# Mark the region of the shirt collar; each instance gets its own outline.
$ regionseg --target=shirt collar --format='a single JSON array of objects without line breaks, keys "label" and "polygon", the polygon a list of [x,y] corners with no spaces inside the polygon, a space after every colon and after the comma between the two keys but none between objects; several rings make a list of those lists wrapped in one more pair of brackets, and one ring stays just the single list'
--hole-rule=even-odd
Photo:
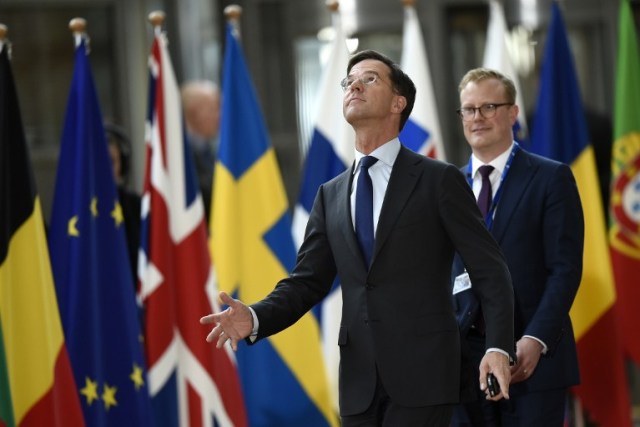
[{"label": "shirt collar", "polygon": [[[502,153],[490,162],[487,164],[494,167],[494,170],[498,171],[499,175],[501,175],[505,168],[509,157],[513,149],[514,145],[513,141],[509,148]],[[478,169],[485,164],[473,154],[471,155],[472,169],[472,177],[475,177]]]},{"label": "shirt collar", "polygon": [[[383,163],[390,167],[392,167],[398,155],[401,146],[400,142],[398,138],[394,138],[381,146],[377,148],[372,152],[369,155],[377,158],[379,162]],[[360,161],[365,155],[354,149],[355,153],[354,161],[356,166],[359,165]],[[356,169],[355,167],[352,173],[355,173]]]}]

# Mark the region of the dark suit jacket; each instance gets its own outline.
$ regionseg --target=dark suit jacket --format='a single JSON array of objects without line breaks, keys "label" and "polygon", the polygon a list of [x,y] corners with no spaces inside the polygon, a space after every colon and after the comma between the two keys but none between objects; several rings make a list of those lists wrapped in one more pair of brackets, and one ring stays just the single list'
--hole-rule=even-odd
[{"label": "dark suit jacket", "polygon": [[460,393],[460,338],[452,306],[450,285],[451,263],[455,249],[461,254],[473,275],[477,291],[486,305],[487,321],[487,346],[513,350],[513,296],[509,274],[501,251],[484,226],[471,191],[463,176],[454,166],[426,158],[401,147],[390,177],[378,224],[371,266],[366,267],[352,224],[349,196],[353,177],[353,167],[319,188],[308,223],[305,240],[299,251],[296,266],[290,277],[281,281],[270,295],[253,306],[259,320],[259,339],[277,333],[292,324],[327,294],[337,272],[341,280],[343,303],[339,342],[341,352],[340,373],[340,409],[343,416],[364,412],[371,402],[376,386],[377,371],[389,396],[400,405],[413,407],[458,402]]},{"label": "dark suit jacket", "polygon": [[513,385],[510,389],[513,396],[523,393],[571,386],[579,383],[579,374],[574,335],[569,312],[581,280],[584,233],[584,222],[580,198],[572,172],[568,166],[521,150],[514,157],[510,170],[503,184],[503,191],[497,207],[491,232],[505,255],[512,278],[515,298],[515,340],[520,339],[524,335],[531,335],[545,342],[549,348],[547,354],[542,357],[534,374],[526,381]]}]

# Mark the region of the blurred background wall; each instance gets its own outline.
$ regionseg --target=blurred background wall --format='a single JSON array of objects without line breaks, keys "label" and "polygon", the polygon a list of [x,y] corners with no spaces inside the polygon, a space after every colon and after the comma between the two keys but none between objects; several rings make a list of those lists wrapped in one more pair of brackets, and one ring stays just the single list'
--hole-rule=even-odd
[{"label": "blurred background wall", "polygon": [[[13,44],[13,63],[25,126],[46,218],[49,214],[59,144],[73,61],[73,40],[67,24],[77,15],[86,19],[91,40],[91,61],[105,118],[124,127],[131,137],[133,154],[131,188],[140,190],[143,171],[144,123],[147,100],[147,59],[153,33],[147,17],[152,10],[165,10],[165,25],[178,82],[206,78],[220,83],[225,23],[223,8],[233,2],[225,0],[3,0],[0,4],[0,21],[9,27],[9,37]],[[241,29],[244,50],[273,143],[276,148],[290,201],[296,201],[301,158],[310,135],[315,93],[322,67],[323,47],[328,44],[326,27],[330,26],[330,14],[323,0],[251,0],[232,3],[242,6]],[[481,65],[489,12],[486,0],[422,0],[415,4],[423,28],[448,160],[457,164],[463,163],[469,154],[455,110],[458,106],[457,82],[468,69]],[[607,124],[612,112],[618,0],[562,0],[561,4],[570,36],[584,102],[588,111]],[[384,52],[399,62],[402,42],[403,7],[400,0],[342,0],[340,6],[344,27],[356,50],[371,48]],[[537,95],[537,72],[547,26],[551,0],[504,0],[504,8],[519,61],[517,65],[526,111],[533,112]],[[594,141],[594,145],[608,147],[611,132],[604,132],[603,141]]]}]

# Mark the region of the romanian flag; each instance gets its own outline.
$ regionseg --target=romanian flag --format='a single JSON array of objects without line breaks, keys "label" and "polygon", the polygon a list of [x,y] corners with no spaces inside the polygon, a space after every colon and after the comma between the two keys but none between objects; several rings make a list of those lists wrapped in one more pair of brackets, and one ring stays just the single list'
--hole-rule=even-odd
[{"label": "romanian flag", "polygon": [[179,91],[168,52],[165,35],[158,26],[149,58],[149,102],[146,129],[146,165],[142,203],[142,232],[138,276],[140,284],[140,296],[144,306],[146,353],[149,369],[149,384],[155,423],[159,426],[202,426],[241,427],[247,425],[246,416],[239,378],[232,354],[218,350],[204,340],[210,329],[198,322],[199,317],[219,310],[210,255],[208,249],[205,210],[183,124]]},{"label": "romanian flag", "polygon": [[579,290],[570,313],[576,336],[582,383],[574,390],[592,419],[604,427],[631,427],[631,416],[621,343],[615,315],[616,296],[606,234],[604,214],[597,177],[594,153],[590,141],[571,52],[563,20],[557,2],[553,2],[552,15],[543,58],[538,101],[532,132],[532,151],[570,165],[577,182],[585,217],[585,235],[583,275]]},{"label": "romanian flag", "polygon": [[37,195],[25,139],[15,85],[8,55],[8,42],[0,40],[0,335],[0,426],[85,426],[63,333],[54,286],[40,201]]},{"label": "romanian flag", "polygon": [[[220,143],[215,172],[210,245],[215,262],[220,289],[248,303],[256,302],[266,296],[280,279],[287,276],[296,261],[287,201],[274,150],[271,145],[240,46],[231,25],[227,26],[223,73]],[[237,355],[250,426],[316,426],[337,425],[336,416],[331,407],[320,345],[320,332],[317,320],[311,313],[307,313],[295,325],[280,333],[249,348],[241,344]]]},{"label": "romanian flag", "polygon": [[613,267],[617,286],[619,316],[625,354],[633,359],[636,364],[640,364],[640,340],[637,329],[640,324],[640,311],[637,306],[640,301],[640,213],[640,56],[629,0],[622,0],[620,6],[617,68],[614,117],[614,142],[612,156],[612,186],[609,237]]},{"label": "romanian flag", "polygon": [[56,179],[49,238],[51,260],[65,336],[85,420],[89,426],[149,425],[151,412],[133,282],[127,248],[122,210],[118,197],[99,104],[86,49],[86,35],[76,33],[75,65],[68,99]]}]

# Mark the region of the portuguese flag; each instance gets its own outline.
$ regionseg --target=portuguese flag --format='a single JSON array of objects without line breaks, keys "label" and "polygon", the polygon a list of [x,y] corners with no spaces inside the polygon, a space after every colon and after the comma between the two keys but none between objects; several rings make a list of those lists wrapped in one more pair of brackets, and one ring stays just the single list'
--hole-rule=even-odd
[{"label": "portuguese flag", "polygon": [[7,44],[0,40],[0,426],[83,426],[84,422],[65,344],[52,276],[41,207],[36,192],[20,115],[14,81],[9,61]]},{"label": "portuguese flag", "polygon": [[610,206],[609,238],[612,263],[618,295],[618,304],[621,333],[625,355],[633,360],[636,364],[640,364],[640,342],[637,331],[640,320],[640,311],[637,306],[640,301],[640,281],[638,277],[640,270],[640,55],[629,0],[622,0],[620,8],[614,120],[614,141],[612,155],[612,188]]}]

